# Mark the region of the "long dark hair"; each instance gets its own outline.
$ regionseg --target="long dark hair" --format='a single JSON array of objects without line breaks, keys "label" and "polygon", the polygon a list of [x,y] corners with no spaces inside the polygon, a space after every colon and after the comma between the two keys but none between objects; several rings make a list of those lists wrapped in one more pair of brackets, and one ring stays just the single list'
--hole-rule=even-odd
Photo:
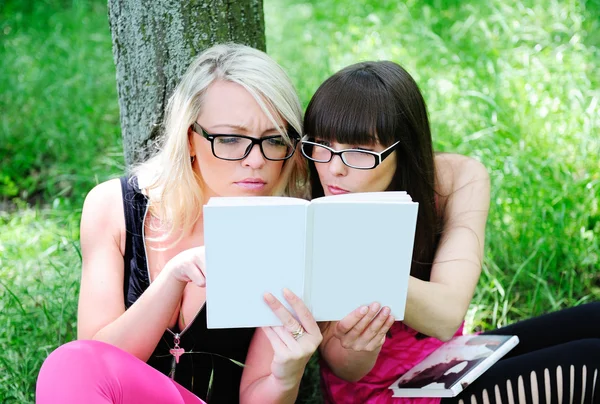
[{"label": "long dark hair", "polygon": [[[346,144],[361,145],[379,143],[386,147],[400,140],[397,150],[397,167],[387,191],[401,190],[406,191],[419,206],[411,275],[423,280],[429,280],[433,259],[437,246],[440,219],[437,214],[434,186],[435,170],[430,127],[425,102],[415,81],[400,65],[389,61],[359,63],[346,67],[329,78],[319,87],[308,105],[304,120],[305,133],[310,137]],[[315,198],[325,195],[313,161],[309,161],[311,196]]]}]

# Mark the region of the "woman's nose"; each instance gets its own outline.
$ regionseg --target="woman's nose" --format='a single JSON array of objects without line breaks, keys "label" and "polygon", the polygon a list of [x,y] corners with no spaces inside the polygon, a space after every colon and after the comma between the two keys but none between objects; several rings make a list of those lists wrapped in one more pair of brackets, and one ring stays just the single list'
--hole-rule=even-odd
[{"label": "woman's nose", "polygon": [[267,162],[261,151],[259,144],[253,144],[251,149],[248,155],[243,159],[242,164],[256,169],[261,168]]},{"label": "woman's nose", "polygon": [[337,176],[342,176],[346,175],[348,166],[346,166],[339,155],[334,155],[329,163],[329,170],[332,175]]}]

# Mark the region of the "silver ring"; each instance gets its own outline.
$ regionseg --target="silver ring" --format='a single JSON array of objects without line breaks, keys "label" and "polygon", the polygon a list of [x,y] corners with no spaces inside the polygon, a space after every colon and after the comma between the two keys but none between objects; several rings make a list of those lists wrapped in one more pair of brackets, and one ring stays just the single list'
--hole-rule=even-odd
[{"label": "silver ring", "polygon": [[292,335],[295,340],[297,340],[302,337],[305,331],[303,327],[299,324],[297,329],[296,330],[291,332]]}]

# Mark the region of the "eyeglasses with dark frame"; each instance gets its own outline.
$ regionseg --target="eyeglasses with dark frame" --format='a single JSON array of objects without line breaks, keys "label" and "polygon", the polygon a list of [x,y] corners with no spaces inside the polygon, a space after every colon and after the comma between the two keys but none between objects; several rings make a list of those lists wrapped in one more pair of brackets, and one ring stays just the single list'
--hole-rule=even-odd
[{"label": "eyeglasses with dark frame", "polygon": [[400,142],[396,142],[381,152],[376,152],[368,150],[352,149],[336,150],[323,144],[315,142],[314,140],[305,136],[301,141],[301,152],[306,158],[316,163],[329,163],[334,155],[339,155],[343,163],[347,166],[351,168],[367,170],[376,168],[379,165],[392,153]]},{"label": "eyeglasses with dark frame", "polygon": [[300,138],[294,129],[290,127],[288,131],[291,142],[291,144],[281,135],[275,135],[258,138],[243,135],[231,134],[214,134],[208,133],[199,123],[195,122],[190,126],[193,131],[207,139],[211,144],[211,149],[214,156],[220,159],[230,161],[237,161],[245,159],[250,153],[254,146],[258,144],[262,155],[266,159],[272,161],[281,161],[286,160],[292,157]]}]

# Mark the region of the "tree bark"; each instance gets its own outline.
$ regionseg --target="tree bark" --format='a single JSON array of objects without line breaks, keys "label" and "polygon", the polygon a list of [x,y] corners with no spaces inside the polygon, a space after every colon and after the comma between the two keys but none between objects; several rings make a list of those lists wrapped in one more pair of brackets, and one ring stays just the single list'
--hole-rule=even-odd
[{"label": "tree bark", "polygon": [[158,134],[157,125],[162,119],[165,105],[174,88],[193,57],[214,44],[231,41],[265,50],[264,16],[262,0],[108,0],[108,12],[113,45],[113,55],[115,63],[125,161],[128,166],[147,158],[151,151],[150,146]]}]

